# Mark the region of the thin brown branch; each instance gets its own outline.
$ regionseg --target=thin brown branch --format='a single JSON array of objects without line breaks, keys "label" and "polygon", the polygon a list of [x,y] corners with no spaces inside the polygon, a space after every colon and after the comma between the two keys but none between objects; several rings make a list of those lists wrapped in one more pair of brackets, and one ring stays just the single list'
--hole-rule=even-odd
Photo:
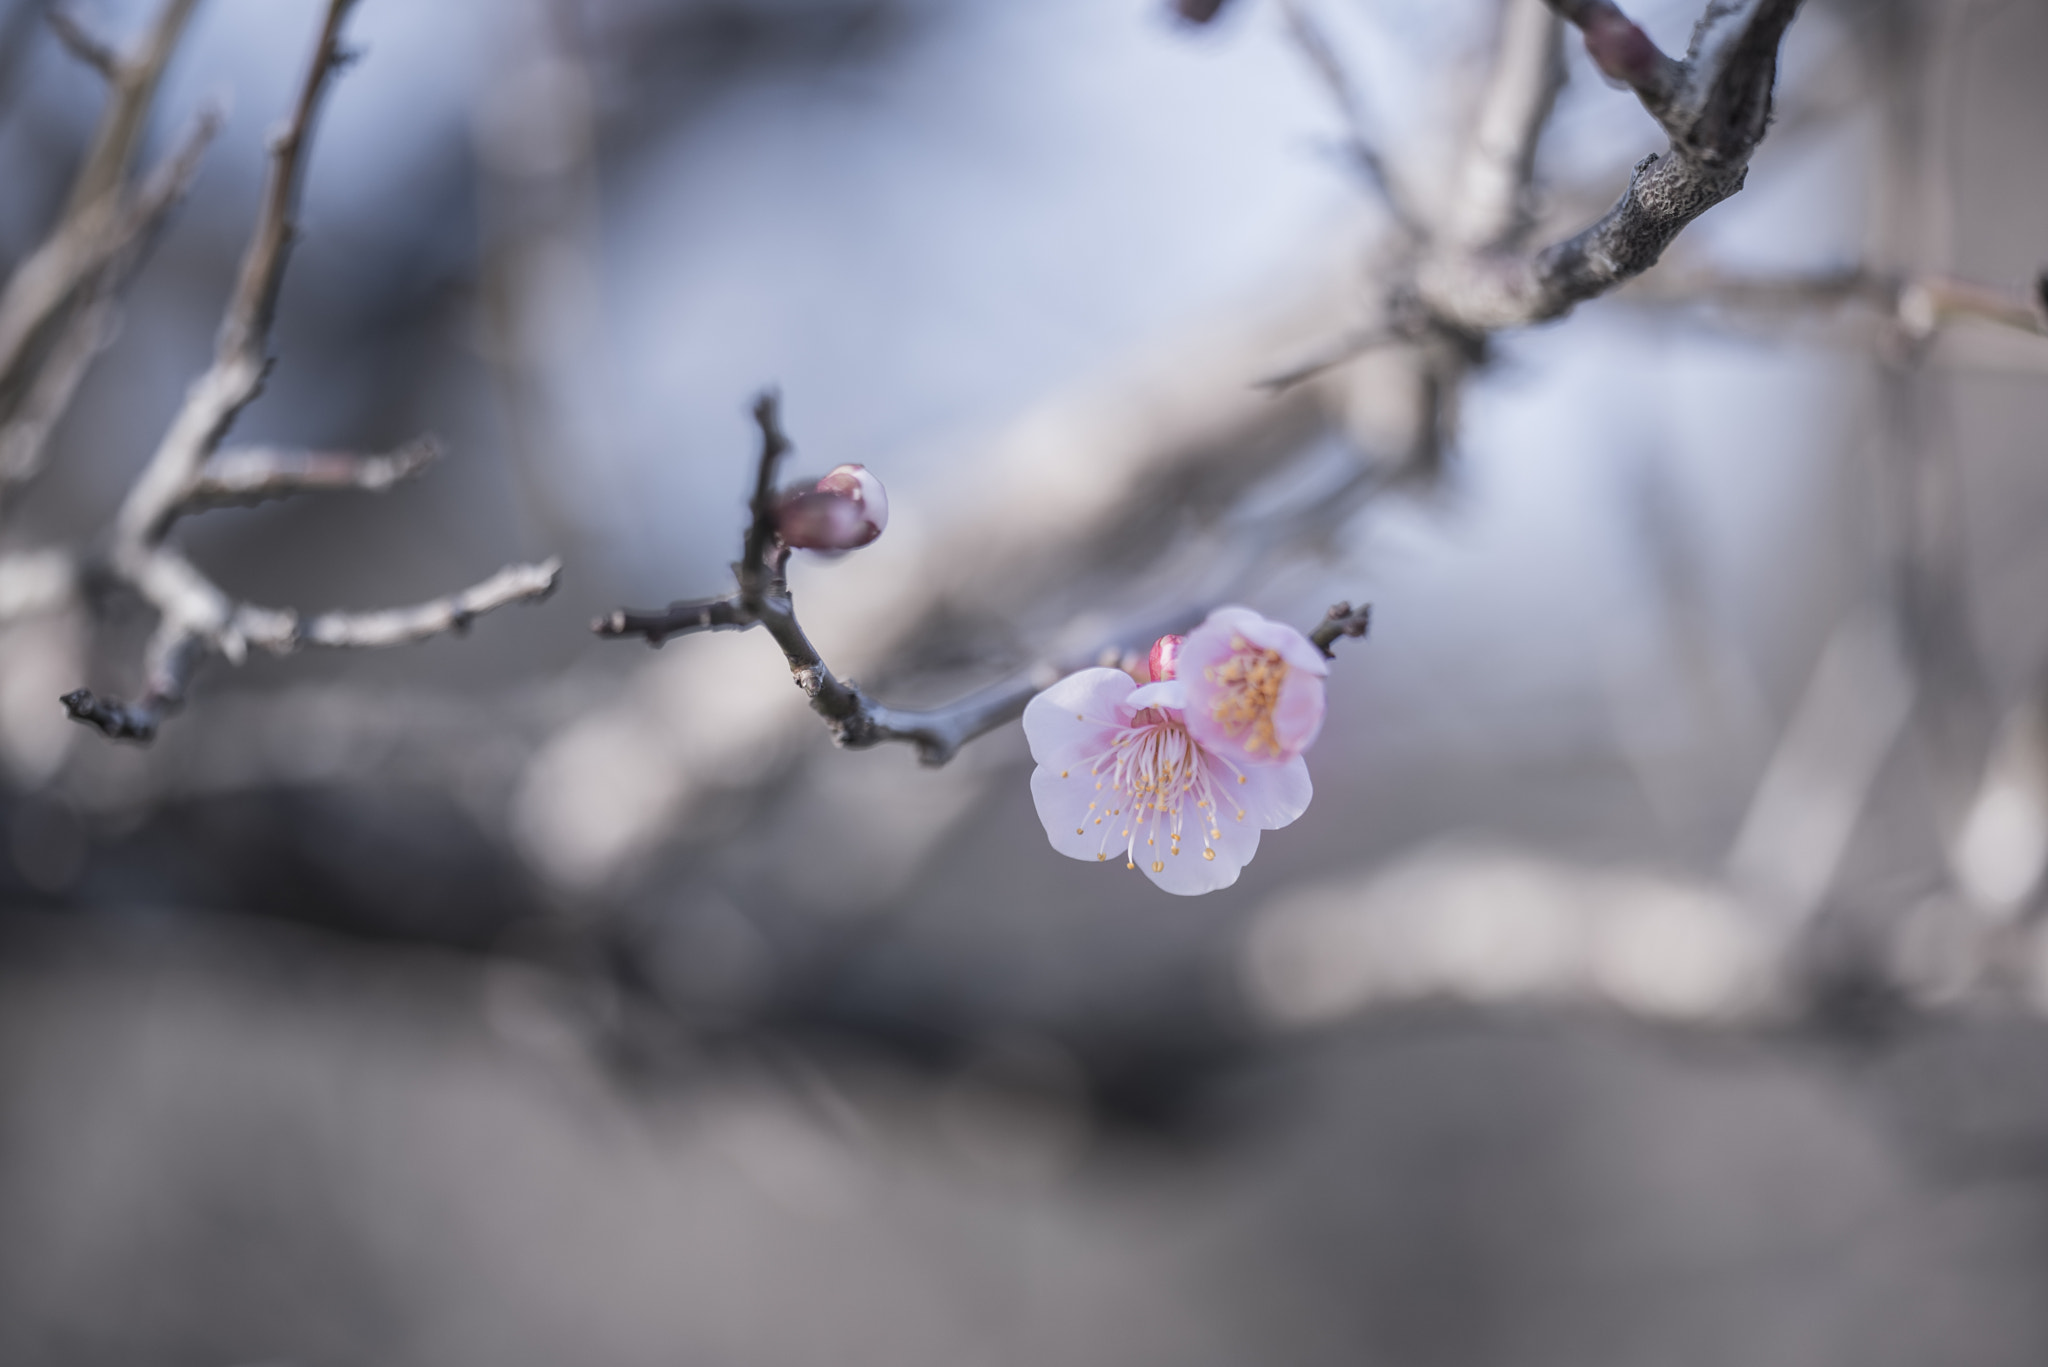
[{"label": "thin brown branch", "polygon": [[109,83],[119,83],[123,77],[123,62],[113,45],[95,33],[66,6],[53,8],[44,18],[61,43],[75,58],[99,72]]},{"label": "thin brown branch", "polygon": [[707,631],[749,629],[759,623],[738,603],[736,595],[716,599],[678,601],[661,610],[616,610],[592,622],[593,633],[606,638],[641,637],[651,646],[658,647],[671,637]]},{"label": "thin brown branch", "polygon": [[788,554],[775,535],[776,469],[791,445],[781,425],[778,395],[770,389],[757,397],[752,411],[761,439],[741,558],[735,566],[736,592],[727,597],[676,603],[664,611],[617,610],[593,623],[593,631],[604,637],[640,636],[656,646],[669,637],[709,630],[765,629],[783,652],[794,682],[803,690],[813,711],[825,720],[839,745],[865,748],[891,740],[912,743],[925,764],[944,764],[967,741],[1017,716],[1039,686],[1024,678],[1008,680],[945,708],[917,711],[889,708],[866,697],[855,684],[837,678],[802,629],[784,573]]},{"label": "thin brown branch", "polygon": [[1408,344],[1415,340],[1408,330],[1396,327],[1370,326],[1351,330],[1255,382],[1255,387],[1274,394],[1281,393],[1380,348]]},{"label": "thin brown branch", "polygon": [[465,633],[476,618],[507,605],[543,600],[558,586],[561,561],[552,559],[541,563],[514,565],[467,589],[416,606],[355,613],[330,612],[307,619],[287,636],[252,641],[275,653],[287,653],[303,646],[335,649],[376,649],[424,641],[438,635]]},{"label": "thin brown branch", "polygon": [[227,506],[249,506],[311,492],[354,491],[380,493],[423,472],[440,458],[442,451],[439,441],[426,436],[387,454],[376,455],[257,447],[218,451],[207,460],[192,488],[179,505],[181,514]]},{"label": "thin brown branch", "polygon": [[1416,237],[1421,235],[1420,220],[1395,182],[1383,155],[1370,135],[1364,102],[1329,38],[1308,9],[1305,0],[1279,0],[1292,41],[1330,97],[1344,125],[1343,147],[1346,157],[1400,225]]},{"label": "thin brown branch", "polygon": [[1734,311],[1781,314],[1856,303],[1870,308],[1910,338],[1922,341],[1959,322],[1975,322],[2034,336],[2048,336],[2048,320],[2040,301],[2021,293],[1941,273],[1888,272],[1853,266],[1816,272],[1779,274],[1749,274],[1708,269],[1693,269],[1650,276],[1629,293],[1641,301],[1660,304],[1707,304]]},{"label": "thin brown branch", "polygon": [[330,612],[303,619],[293,610],[233,605],[226,623],[211,620],[222,606],[210,584],[187,577],[197,573],[165,552],[160,558],[152,602],[183,605],[166,611],[149,654],[144,693],[134,703],[101,697],[81,688],[60,699],[73,719],[93,726],[111,739],[152,741],[160,724],[181,707],[198,668],[210,654],[222,654],[234,659],[252,647],[273,655],[288,655],[305,648],[354,649],[386,648],[464,632],[476,618],[504,606],[547,598],[559,583],[560,561],[510,566],[470,588],[414,606],[357,613]]},{"label": "thin brown branch", "polygon": [[[1553,319],[1651,268],[1674,238],[1699,215],[1742,189],[1750,159],[1769,125],[1779,46],[1801,0],[1712,0],[1696,26],[1685,62],[1672,65],[1652,47],[1640,52],[1630,39],[1607,54],[1670,137],[1670,150],[1639,162],[1621,199],[1593,226],[1530,257],[1485,251],[1438,258],[1426,268],[1419,285],[1427,306],[1448,326],[1484,332]],[[1595,35],[1611,35],[1627,20],[1609,4],[1548,2]]]},{"label": "thin brown branch", "polygon": [[1530,221],[1530,188],[1537,145],[1565,78],[1558,22],[1538,0],[1505,0],[1495,61],[1459,171],[1457,188],[1441,238],[1461,251],[1504,249],[1517,243]]},{"label": "thin brown branch", "polygon": [[257,219],[217,340],[214,366],[193,384],[181,409],[120,511],[116,535],[133,544],[159,539],[235,418],[260,393],[268,366],[267,343],[291,243],[313,121],[334,72],[345,61],[340,39],[342,25],[356,0],[329,0],[316,50],[287,125],[272,139],[270,169]]},{"label": "thin brown branch", "polygon": [[1605,75],[1632,88],[1652,115],[1662,121],[1684,83],[1687,74],[1684,65],[1663,53],[1642,29],[1609,0],[1546,0],[1552,10],[1582,31],[1589,56]]},{"label": "thin brown branch", "polygon": [[[970,741],[1021,716],[1029,700],[1058,677],[1095,662],[1105,653],[1099,645],[1077,658],[1023,670],[945,706],[927,709],[896,709],[869,698],[855,683],[837,678],[802,628],[784,572],[788,552],[774,537],[775,470],[790,444],[781,427],[777,395],[771,390],[758,397],[753,410],[762,440],[742,559],[735,567],[737,591],[724,597],[679,602],[657,611],[617,610],[594,621],[592,631],[605,638],[640,637],[657,646],[670,637],[708,631],[762,629],[777,643],[795,682],[842,747],[860,749],[894,741],[912,744],[923,764],[943,765]],[[1332,630],[1342,635],[1362,635],[1368,611],[1343,619]],[[1150,634],[1141,641],[1113,641],[1115,651],[1150,644]]]},{"label": "thin brown branch", "polygon": [[[32,330],[48,321],[71,295],[73,311],[62,321],[35,368],[21,384],[11,412],[0,413],[0,514],[4,514],[6,491],[30,482],[42,469],[50,439],[91,367],[115,334],[116,297],[196,178],[203,154],[221,124],[217,110],[205,110],[110,223],[92,232],[100,216],[89,216],[75,232],[100,239],[85,245],[71,258],[82,268],[77,282],[85,287],[75,293],[61,285],[49,297],[49,308],[31,305],[21,317],[21,325]],[[0,333],[19,346],[28,343],[30,331],[14,331],[0,321]],[[12,283],[0,303],[0,320],[10,317],[7,304],[17,299]],[[0,358],[0,375],[10,367]]]},{"label": "thin brown branch", "polygon": [[206,108],[125,204],[116,197],[99,199],[87,209],[64,218],[45,241],[21,263],[0,292],[0,380],[18,377],[33,357],[35,342],[48,334],[54,320],[84,295],[111,293],[139,260],[143,250],[185,194],[197,173],[202,155],[221,125],[219,111]]},{"label": "thin brown branch", "polygon": [[[109,51],[109,65],[104,68],[110,83],[110,101],[71,190],[64,216],[67,222],[85,213],[117,191],[124,180],[146,127],[162,75],[178,47],[198,0],[166,0],[135,53],[124,58]],[[61,39],[65,34],[60,11],[51,17]],[[97,45],[97,40],[87,37],[88,45]]]}]

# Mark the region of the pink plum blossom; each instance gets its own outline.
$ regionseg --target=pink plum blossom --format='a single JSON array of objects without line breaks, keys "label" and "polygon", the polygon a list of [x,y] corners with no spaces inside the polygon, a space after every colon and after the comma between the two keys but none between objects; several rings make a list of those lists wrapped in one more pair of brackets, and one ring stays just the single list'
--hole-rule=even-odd
[{"label": "pink plum blossom", "polygon": [[[1305,812],[1314,791],[1300,752],[1321,720],[1321,693],[1316,694],[1314,723],[1289,755],[1264,752],[1248,764],[1242,735],[1213,748],[1197,737],[1192,724],[1195,684],[1188,678],[1157,678],[1157,672],[1171,673],[1177,653],[1184,671],[1207,623],[1180,648],[1153,649],[1154,682],[1140,685],[1122,668],[1091,668],[1067,677],[1031,700],[1022,719],[1036,767],[1031,782],[1034,803],[1054,849],[1072,858],[1102,862],[1118,857],[1170,894],[1195,895],[1230,886],[1257,851],[1261,831],[1287,826]],[[1221,662],[1231,658],[1228,642],[1240,636],[1247,643],[1277,639],[1269,629],[1247,636],[1235,618],[1222,632]],[[1285,736],[1301,736],[1298,719],[1291,718]],[[1231,687],[1228,680],[1210,691],[1219,696]],[[1246,613],[1265,629],[1278,625]]]},{"label": "pink plum blossom", "polygon": [[1180,646],[1177,662],[1178,675],[1188,686],[1184,725],[1205,749],[1243,766],[1283,765],[1294,762],[1317,738],[1325,715],[1327,660],[1302,632],[1239,606],[1217,608]]}]

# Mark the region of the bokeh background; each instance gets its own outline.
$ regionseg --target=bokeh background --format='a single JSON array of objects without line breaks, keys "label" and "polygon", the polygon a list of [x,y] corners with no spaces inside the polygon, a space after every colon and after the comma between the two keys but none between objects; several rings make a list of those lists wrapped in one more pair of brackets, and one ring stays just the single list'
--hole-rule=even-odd
[{"label": "bokeh background", "polygon": [[[60,692],[135,687],[142,613],[0,622],[0,1352],[7,1364],[1304,1363],[2038,1364],[2048,1343],[2048,939],[2043,933],[2048,339],[1967,319],[1929,332],[1890,307],[1711,288],[1714,279],[1953,273],[2025,296],[2048,251],[2048,11],[2022,0],[1810,0],[1787,42],[1779,117],[1742,194],[1690,228],[1656,273],[1560,323],[1495,339],[1439,414],[1414,411],[1416,359],[1377,351],[1273,397],[1254,384],[1340,337],[1384,289],[1389,218],[1334,149],[1340,119],[1271,0],[1190,29],[1152,0],[364,0],[317,145],[268,388],[238,436],[370,450],[433,430],[451,455],[416,485],[195,518],[183,544],[236,593],[309,608],[411,601],[550,552],[569,565],[556,597],[401,652],[215,664],[153,747],[116,747],[62,718]],[[649,651],[588,635],[595,613],[721,590],[753,466],[746,402],[778,383],[802,467],[863,461],[890,487],[892,526],[871,549],[794,570],[805,623],[835,666],[890,700],[933,701],[1127,623],[1234,599],[1306,625],[1336,598],[1374,603],[1372,638],[1340,646],[1312,807],[1221,894],[1183,901],[1045,846],[1015,726],[926,771],[908,753],[833,751],[765,639],[719,634]],[[289,101],[319,18],[312,0],[205,0],[156,106],[154,148],[209,98],[231,114],[0,551],[94,537],[205,359],[259,191],[265,135]],[[1421,203],[1443,196],[1494,41],[1494,0],[1321,0],[1321,19],[1398,177]],[[103,100],[99,83],[19,0],[0,7],[0,262],[18,263],[53,221]],[[1538,159],[1545,232],[1589,221],[1663,137],[1571,44],[1569,82]],[[1683,49],[1695,3],[1632,8],[1667,50]],[[151,7],[109,0],[92,17],[128,35]]]}]

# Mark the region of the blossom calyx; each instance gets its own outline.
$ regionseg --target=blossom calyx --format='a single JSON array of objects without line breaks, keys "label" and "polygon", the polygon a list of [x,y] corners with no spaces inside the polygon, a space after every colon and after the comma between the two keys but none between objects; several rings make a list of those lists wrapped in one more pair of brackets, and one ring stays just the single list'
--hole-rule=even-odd
[{"label": "blossom calyx", "polygon": [[842,464],[808,488],[785,492],[774,509],[777,534],[786,547],[840,553],[868,545],[880,535],[888,523],[887,494],[880,480],[862,464]]}]

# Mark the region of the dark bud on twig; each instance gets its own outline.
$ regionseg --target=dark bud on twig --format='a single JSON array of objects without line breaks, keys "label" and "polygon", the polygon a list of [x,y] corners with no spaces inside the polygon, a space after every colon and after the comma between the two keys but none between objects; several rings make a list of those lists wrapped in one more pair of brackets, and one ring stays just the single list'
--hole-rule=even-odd
[{"label": "dark bud on twig", "polygon": [[1343,638],[1362,638],[1369,633],[1372,607],[1368,605],[1355,609],[1346,601],[1330,607],[1323,620],[1309,634],[1310,640],[1326,658],[1334,658],[1334,643]]},{"label": "dark bud on twig", "polygon": [[1173,9],[1179,18],[1191,24],[1207,24],[1216,18],[1229,0],[1174,0]]},{"label": "dark bud on twig", "polygon": [[778,502],[775,517],[777,535],[784,545],[794,548],[828,552],[842,552],[871,544],[886,528],[888,516],[887,495],[880,481],[862,465],[852,464],[837,467],[810,488],[785,493]]},{"label": "dark bud on twig", "polygon": [[1661,52],[1642,29],[1619,12],[1610,11],[1596,16],[1584,27],[1584,42],[1589,55],[1600,71],[1610,79],[1629,87],[1641,87],[1656,73],[1662,58]]}]

